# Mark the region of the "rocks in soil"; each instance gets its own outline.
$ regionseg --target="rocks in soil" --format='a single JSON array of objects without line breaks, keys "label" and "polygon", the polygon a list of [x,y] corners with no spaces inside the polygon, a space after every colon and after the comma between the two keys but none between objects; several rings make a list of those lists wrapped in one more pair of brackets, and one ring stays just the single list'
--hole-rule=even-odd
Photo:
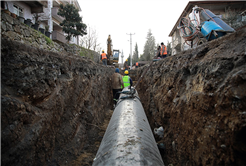
[{"label": "rocks in soil", "polygon": [[[188,50],[173,56],[168,57],[160,61],[154,63],[137,88],[140,98],[149,120],[152,129],[162,125],[165,130],[163,139],[156,141],[165,144],[165,154],[163,154],[164,164],[183,165],[246,165],[246,133],[246,115],[245,117],[246,104],[246,28],[234,33],[201,45],[195,49]],[[139,78],[146,67],[137,68],[137,75]]]},{"label": "rocks in soil", "polygon": [[73,161],[83,154],[86,150],[95,146],[93,139],[98,141],[98,133],[102,130],[96,126],[102,125],[106,113],[113,106],[112,92],[109,79],[114,72],[114,69],[97,64],[90,60],[79,56],[71,56],[71,54],[60,54],[39,49],[17,42],[2,38],[1,43],[1,127],[1,135],[2,165],[71,165]]}]

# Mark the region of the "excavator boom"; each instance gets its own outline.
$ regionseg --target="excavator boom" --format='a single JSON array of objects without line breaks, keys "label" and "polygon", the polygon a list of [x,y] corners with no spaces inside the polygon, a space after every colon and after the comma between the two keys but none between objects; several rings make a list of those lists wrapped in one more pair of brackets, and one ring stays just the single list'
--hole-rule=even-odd
[{"label": "excavator boom", "polygon": [[106,62],[110,65],[115,65],[117,68],[118,64],[119,56],[120,51],[118,50],[113,50],[112,40],[110,35],[109,34],[107,41],[107,50],[108,62]]}]

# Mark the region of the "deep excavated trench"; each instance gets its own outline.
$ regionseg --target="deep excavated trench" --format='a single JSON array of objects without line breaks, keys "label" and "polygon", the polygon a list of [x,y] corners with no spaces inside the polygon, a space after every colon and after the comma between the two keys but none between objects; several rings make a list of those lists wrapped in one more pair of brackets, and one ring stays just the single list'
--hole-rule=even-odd
[{"label": "deep excavated trench", "polygon": [[[39,49],[4,38],[2,38],[1,49],[1,135],[2,165],[91,165],[101,141],[108,122],[113,111],[112,93],[109,79],[115,70],[95,63],[91,60],[70,54],[60,54]],[[156,137],[156,142],[163,143],[164,149],[161,154],[165,165],[246,165],[246,133],[246,52],[245,48],[246,42],[246,32],[245,28],[234,33],[202,45],[195,49],[186,51],[154,63],[137,88],[140,98],[152,129],[163,126],[164,130],[164,138]],[[146,66],[135,70],[137,80]]]}]

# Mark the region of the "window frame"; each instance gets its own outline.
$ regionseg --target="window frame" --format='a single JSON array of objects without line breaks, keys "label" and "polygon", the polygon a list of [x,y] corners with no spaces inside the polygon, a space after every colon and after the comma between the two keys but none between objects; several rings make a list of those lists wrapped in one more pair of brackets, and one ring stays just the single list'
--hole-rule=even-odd
[{"label": "window frame", "polygon": [[14,13],[18,16],[23,17],[24,17],[24,12],[23,8],[16,4],[13,4]]}]

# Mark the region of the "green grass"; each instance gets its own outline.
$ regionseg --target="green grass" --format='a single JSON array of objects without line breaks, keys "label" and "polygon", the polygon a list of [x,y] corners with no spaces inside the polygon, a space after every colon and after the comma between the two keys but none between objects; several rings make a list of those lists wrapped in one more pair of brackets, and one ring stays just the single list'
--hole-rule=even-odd
[{"label": "green grass", "polygon": [[52,40],[48,37],[44,35],[46,42],[48,45],[52,45],[53,47],[54,44]]},{"label": "green grass", "polygon": [[79,52],[80,56],[86,57],[85,56],[85,54],[81,51]]},{"label": "green grass", "polygon": [[93,59],[93,55],[89,50],[82,47],[81,46],[82,50],[79,52],[80,56],[87,57]]}]

